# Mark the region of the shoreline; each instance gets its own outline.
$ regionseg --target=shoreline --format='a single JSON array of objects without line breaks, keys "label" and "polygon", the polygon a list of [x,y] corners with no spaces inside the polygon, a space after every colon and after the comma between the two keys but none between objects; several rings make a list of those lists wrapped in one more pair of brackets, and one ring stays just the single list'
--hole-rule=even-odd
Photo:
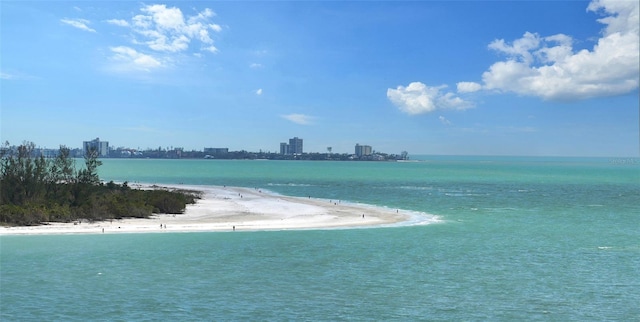
[{"label": "shoreline", "polygon": [[116,220],[86,223],[51,223],[35,226],[0,227],[0,236],[11,235],[94,234],[184,232],[268,231],[285,230],[334,229],[383,227],[409,225],[421,225],[438,222],[438,217],[424,213],[325,199],[287,196],[260,189],[237,187],[163,184],[131,184],[132,188],[142,189],[165,188],[201,191],[203,197],[194,204],[187,205],[184,214],[155,214],[148,218],[127,218]]}]

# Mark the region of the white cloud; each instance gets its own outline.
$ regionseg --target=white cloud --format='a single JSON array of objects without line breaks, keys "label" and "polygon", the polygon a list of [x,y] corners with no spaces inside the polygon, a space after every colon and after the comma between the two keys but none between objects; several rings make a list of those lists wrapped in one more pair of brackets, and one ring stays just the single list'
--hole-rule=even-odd
[{"label": "white cloud", "polygon": [[129,25],[129,24],[126,20],[120,19],[110,19],[105,21],[110,24],[112,24],[118,26],[124,27],[128,27]]},{"label": "white cloud", "polygon": [[134,70],[143,71],[150,71],[159,68],[163,66],[162,62],[150,55],[141,53],[132,48],[124,46],[110,47],[110,49],[114,54],[111,58],[114,64],[113,66],[113,70],[121,72],[136,71]]},{"label": "white cloud", "polygon": [[0,72],[0,79],[8,80],[15,79],[15,76],[14,75],[2,72]]},{"label": "white cloud", "polygon": [[222,27],[220,25],[216,24],[210,24],[209,27],[216,32],[220,32],[222,31]]},{"label": "white cloud", "polygon": [[403,112],[413,115],[432,112],[439,109],[456,109],[461,110],[473,107],[472,103],[464,100],[450,92],[442,92],[448,86],[444,85],[434,87],[430,87],[420,82],[412,82],[407,87],[399,86],[395,89],[388,88],[387,93],[387,98]]},{"label": "white cloud", "polygon": [[218,32],[222,30],[222,26],[210,22],[210,18],[216,16],[212,10],[207,8],[195,15],[186,17],[179,7],[168,7],[163,4],[156,4],[152,5],[145,5],[140,9],[141,13],[132,17],[130,22],[120,19],[113,19],[106,21],[112,24],[126,27],[130,27],[134,34],[138,36],[132,42],[137,45],[144,45],[155,51],[174,53],[186,51],[192,42],[198,41],[202,44],[200,50],[215,53],[219,50],[214,46],[214,42],[209,31]]},{"label": "white cloud", "polygon": [[313,117],[307,115],[301,114],[289,114],[287,115],[281,115],[281,117],[294,123],[302,125],[306,125],[310,124],[313,119]]},{"label": "white cloud", "polygon": [[60,20],[61,22],[79,29],[84,30],[90,32],[95,32],[97,31],[91,28],[87,25],[90,24],[90,21],[85,19],[70,19],[66,18]]},{"label": "white cloud", "polygon": [[460,93],[469,93],[478,91],[482,89],[482,85],[478,83],[472,82],[458,82],[457,85],[457,92]]},{"label": "white cloud", "polygon": [[208,8],[204,8],[206,9],[204,10],[196,15],[197,16],[190,17],[188,21],[190,23],[194,23],[200,20],[205,20],[211,17],[212,17],[216,16],[215,12],[212,10]]},{"label": "white cloud", "polygon": [[180,9],[176,7],[168,8],[164,5],[155,4],[157,5],[148,5],[142,8],[141,11],[149,14],[153,21],[159,29],[173,30],[177,30],[185,24],[183,15]]},{"label": "white cloud", "polygon": [[261,87],[260,89],[256,90],[255,93],[255,94],[259,96],[262,95],[263,91]]},{"label": "white cloud", "polygon": [[488,47],[497,51],[500,51],[511,56],[516,58],[521,61],[526,63],[530,63],[533,61],[533,57],[530,52],[531,50],[539,47],[541,41],[538,35],[527,32],[521,38],[516,40],[510,45],[506,44],[503,39],[498,40],[494,40]]},{"label": "white cloud", "polygon": [[[602,35],[592,49],[574,50],[572,37],[562,34],[542,37],[537,34],[526,32],[523,37],[508,43],[502,39],[496,40],[489,44],[489,48],[507,56],[506,60],[494,63],[482,76],[482,89],[503,92],[511,92],[523,95],[540,97],[547,100],[575,100],[624,94],[638,88],[640,75],[639,16],[639,1],[594,0],[589,5],[587,10],[605,15],[599,22],[605,25]],[[469,91],[469,82],[462,82],[457,84],[459,92]]]},{"label": "white cloud", "polygon": [[218,51],[218,49],[214,46],[208,46],[202,49],[205,51],[207,51],[211,53],[217,53]]},{"label": "white cloud", "polygon": [[451,125],[452,123],[447,119],[443,116],[439,116],[439,118],[440,122],[444,125]]},{"label": "white cloud", "polygon": [[251,63],[249,67],[253,69],[258,69],[263,67],[262,64],[256,63]]}]

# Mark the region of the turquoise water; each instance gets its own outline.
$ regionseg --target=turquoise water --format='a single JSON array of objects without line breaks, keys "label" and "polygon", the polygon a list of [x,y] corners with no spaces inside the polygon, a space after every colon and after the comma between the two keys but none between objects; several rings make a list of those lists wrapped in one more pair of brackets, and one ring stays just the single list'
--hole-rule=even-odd
[{"label": "turquoise water", "polygon": [[259,187],[284,194],[348,200],[439,215],[444,222],[425,226],[363,229],[218,233],[80,235],[76,236],[0,236],[0,319],[5,320],[454,320],[640,320],[640,162],[619,162],[607,159],[585,159],[424,157],[424,162],[318,162],[181,160],[105,160],[99,174],[106,180],[154,183],[175,183]]}]

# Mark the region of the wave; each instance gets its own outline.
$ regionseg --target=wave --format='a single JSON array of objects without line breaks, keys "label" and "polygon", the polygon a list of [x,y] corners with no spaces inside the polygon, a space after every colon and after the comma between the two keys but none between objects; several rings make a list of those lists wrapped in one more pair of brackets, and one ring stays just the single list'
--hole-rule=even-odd
[{"label": "wave", "polygon": [[454,192],[450,192],[448,193],[444,193],[445,196],[454,197],[480,197],[487,196],[490,194],[484,193],[470,193]]},{"label": "wave", "polygon": [[449,197],[480,197],[489,196],[491,193],[480,192],[473,190],[468,189],[466,190],[462,190],[439,188],[435,188],[431,186],[400,186],[395,189],[407,190],[420,191],[429,191],[431,196],[431,190]]},{"label": "wave", "polygon": [[293,183],[269,183],[266,185],[271,186],[278,186],[297,187],[309,187],[316,186],[311,184]]},{"label": "wave", "polygon": [[433,187],[425,186],[400,186],[396,188],[398,189],[407,190],[434,190],[434,188]]},{"label": "wave", "polygon": [[410,219],[401,223],[403,227],[404,226],[420,226],[445,222],[440,216],[426,213],[422,212],[412,211],[408,211],[410,212],[405,212],[409,215]]},{"label": "wave", "polygon": [[[407,219],[396,223],[390,224],[384,224],[379,227],[395,227],[416,226],[420,226],[444,222],[441,216],[424,212],[419,211],[398,209],[397,210],[399,213],[408,217]],[[368,204],[356,203],[352,203],[363,207],[380,208],[390,211],[397,208],[391,208],[387,206],[383,206]]]}]

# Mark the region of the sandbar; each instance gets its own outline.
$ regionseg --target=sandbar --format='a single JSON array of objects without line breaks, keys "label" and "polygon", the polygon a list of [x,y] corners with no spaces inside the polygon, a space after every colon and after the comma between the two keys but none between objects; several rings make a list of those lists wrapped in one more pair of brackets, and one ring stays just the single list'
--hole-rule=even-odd
[{"label": "sandbar", "polygon": [[[424,213],[374,206],[363,204],[309,197],[297,197],[285,196],[261,189],[218,186],[172,185],[162,185],[169,188],[202,191],[202,198],[195,203],[187,206],[184,214],[156,214],[148,218],[126,218],[117,220],[94,222],[52,223],[36,226],[0,227],[0,235],[88,234],[111,233],[141,233],[186,232],[243,231],[324,229],[379,227],[406,225],[423,225],[439,221],[438,217]],[[149,189],[150,185],[137,185],[138,188]]]}]

